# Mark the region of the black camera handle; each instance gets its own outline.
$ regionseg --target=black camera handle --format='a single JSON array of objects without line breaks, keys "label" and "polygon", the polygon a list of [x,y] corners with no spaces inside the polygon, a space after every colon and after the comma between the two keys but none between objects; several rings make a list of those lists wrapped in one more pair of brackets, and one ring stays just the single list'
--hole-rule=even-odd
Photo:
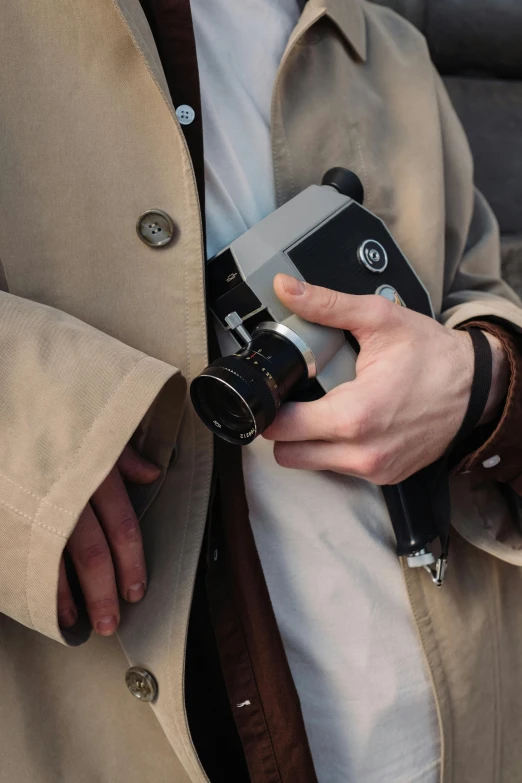
[{"label": "black camera handle", "polygon": [[434,563],[426,563],[426,567],[437,586],[441,586],[444,580],[449,544],[450,521],[449,460],[454,451],[471,433],[482,417],[489,395],[492,378],[492,352],[486,336],[477,328],[468,328],[473,345],[475,358],[474,374],[468,406],[460,428],[445,456],[398,484],[382,487],[397,541],[397,552],[398,556],[430,558],[426,545],[438,539],[440,543],[440,552]]},{"label": "black camera handle", "polygon": [[[436,585],[440,587],[443,583],[448,555],[451,512],[449,482],[450,467],[449,461],[456,448],[469,436],[483,414],[489,394],[492,374],[492,355],[488,340],[479,329],[471,328],[467,330],[472,340],[475,356],[475,368],[469,404],[462,424],[455,438],[444,456],[397,485],[389,485],[382,488],[396,538],[398,555],[407,557],[411,564],[423,565],[431,574]],[[360,204],[364,203],[364,190],[361,182],[355,173],[340,166],[329,170],[323,177],[322,184],[331,186]],[[428,547],[438,539],[441,550],[436,557]],[[345,332],[347,340],[358,353],[359,347],[350,332]]]}]

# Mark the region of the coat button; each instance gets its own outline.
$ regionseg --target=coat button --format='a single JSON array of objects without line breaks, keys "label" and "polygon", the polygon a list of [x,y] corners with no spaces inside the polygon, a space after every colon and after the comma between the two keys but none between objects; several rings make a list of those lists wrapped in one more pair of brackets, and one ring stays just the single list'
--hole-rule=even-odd
[{"label": "coat button", "polygon": [[154,209],[146,212],[139,217],[136,226],[138,235],[143,242],[152,247],[160,247],[169,243],[173,238],[175,231],[175,226],[171,217],[165,212],[158,209]]},{"label": "coat button", "polygon": [[138,666],[133,666],[126,672],[125,679],[126,685],[133,696],[142,701],[147,702],[151,702],[156,698],[158,689],[156,681],[148,670]]}]

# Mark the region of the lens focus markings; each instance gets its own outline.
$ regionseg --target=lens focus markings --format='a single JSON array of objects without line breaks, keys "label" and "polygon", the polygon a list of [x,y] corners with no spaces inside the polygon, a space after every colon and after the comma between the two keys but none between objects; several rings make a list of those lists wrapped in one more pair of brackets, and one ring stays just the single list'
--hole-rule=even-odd
[{"label": "lens focus markings", "polygon": [[[267,367],[260,366],[258,361],[254,361],[253,364],[258,366],[263,374],[272,382],[275,389],[279,388],[277,382],[272,375],[266,368]],[[253,352],[250,356],[246,357],[247,362],[257,356],[267,361],[269,361],[271,357],[266,357],[262,354],[258,352]]]}]

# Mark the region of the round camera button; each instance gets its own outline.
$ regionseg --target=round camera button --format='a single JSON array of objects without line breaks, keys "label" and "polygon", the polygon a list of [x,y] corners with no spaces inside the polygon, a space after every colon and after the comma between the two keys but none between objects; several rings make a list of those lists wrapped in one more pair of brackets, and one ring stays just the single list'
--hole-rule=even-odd
[{"label": "round camera button", "polygon": [[374,293],[383,297],[394,303],[404,307],[406,306],[402,298],[399,294],[397,290],[391,285],[386,284],[379,287]]},{"label": "round camera button", "polygon": [[359,261],[370,271],[376,273],[381,273],[387,268],[388,262],[388,257],[385,248],[378,242],[372,239],[368,239],[363,242],[358,249],[357,254]]}]

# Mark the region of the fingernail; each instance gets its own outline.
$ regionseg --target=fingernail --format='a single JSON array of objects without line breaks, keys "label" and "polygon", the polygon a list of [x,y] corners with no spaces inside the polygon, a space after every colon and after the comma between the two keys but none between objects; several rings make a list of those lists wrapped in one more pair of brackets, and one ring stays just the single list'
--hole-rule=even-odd
[{"label": "fingernail", "polygon": [[295,296],[299,296],[304,294],[306,290],[306,286],[304,282],[290,276],[284,275],[283,285],[285,292],[291,295]]},{"label": "fingernail", "polygon": [[145,591],[145,582],[139,582],[130,586],[127,591],[126,596],[126,600],[129,602],[136,602],[142,599],[144,595]]},{"label": "fingernail", "polygon": [[112,634],[115,630],[117,626],[117,620],[115,616],[107,617],[100,618],[97,622],[95,627],[98,634],[105,636]]},{"label": "fingernail", "polygon": [[77,619],[77,615],[75,611],[71,609],[65,611],[58,614],[59,625],[64,628],[68,628],[74,625]]}]

